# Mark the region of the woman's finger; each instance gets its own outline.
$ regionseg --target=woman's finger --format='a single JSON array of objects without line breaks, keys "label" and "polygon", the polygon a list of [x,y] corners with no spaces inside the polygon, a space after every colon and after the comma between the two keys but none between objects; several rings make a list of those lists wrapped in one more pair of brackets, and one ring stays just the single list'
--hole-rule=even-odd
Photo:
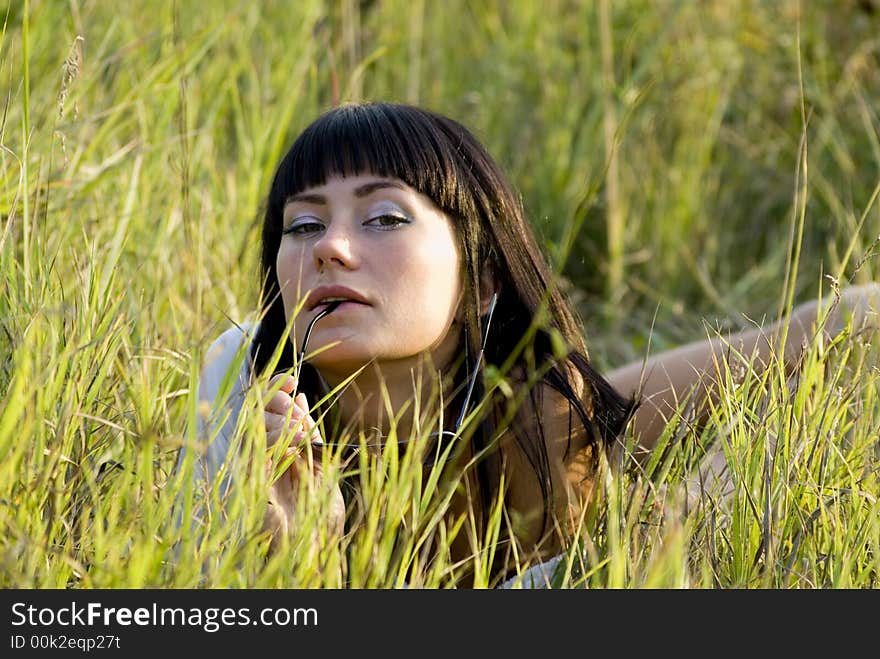
[{"label": "woman's finger", "polygon": [[[291,397],[296,388],[296,380],[290,375],[283,373],[274,375],[269,381],[265,393],[267,395],[271,394],[265,404],[268,405],[272,400],[276,400],[278,396],[287,397]],[[274,390],[279,387],[277,391]]]},{"label": "woman's finger", "polygon": [[323,445],[323,440],[315,422],[310,415],[306,414],[301,418],[301,429],[304,436],[312,445]]},{"label": "woman's finger", "polygon": [[313,422],[309,414],[309,408],[306,396],[300,392],[295,397],[290,399],[294,408],[300,412],[300,417],[307,417]]},{"label": "woman's finger", "polygon": [[307,399],[304,393],[299,392],[293,400],[294,409],[302,413],[301,420],[302,418],[302,428],[309,433],[311,443],[319,445],[323,444],[323,441],[316,429],[316,424],[309,412],[309,407]]},{"label": "woman's finger", "polygon": [[291,374],[283,373],[279,373],[271,377],[268,383],[268,389],[272,389],[281,381],[280,389],[291,396],[296,387],[296,381]]},{"label": "woman's finger", "polygon": [[[306,425],[302,417],[303,413],[298,409],[294,409],[288,414],[280,415],[265,411],[263,412],[266,435],[267,449],[275,445],[282,437],[298,430],[302,431]],[[291,443],[292,439],[287,442]]]},{"label": "woman's finger", "polygon": [[266,403],[264,409],[268,412],[283,416],[294,403],[293,399],[285,392],[279,391],[274,393],[270,399]]}]

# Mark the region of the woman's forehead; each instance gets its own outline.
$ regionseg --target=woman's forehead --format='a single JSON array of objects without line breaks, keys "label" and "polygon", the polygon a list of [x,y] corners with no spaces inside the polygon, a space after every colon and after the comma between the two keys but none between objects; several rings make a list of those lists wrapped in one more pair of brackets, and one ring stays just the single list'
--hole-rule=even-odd
[{"label": "woman's forehead", "polygon": [[309,193],[323,190],[330,187],[339,187],[349,189],[358,196],[364,196],[376,190],[386,188],[396,188],[402,190],[411,190],[418,192],[402,180],[396,177],[377,174],[368,171],[353,174],[339,173],[329,173],[324,179],[306,187],[290,196],[295,196],[301,193]]},{"label": "woman's forehead", "polygon": [[308,204],[326,204],[329,197],[343,196],[358,199],[367,199],[381,192],[390,192],[391,196],[415,199],[434,210],[442,212],[434,200],[399,178],[368,173],[352,175],[332,174],[324,181],[307,187],[287,196],[284,203],[285,207],[291,204],[301,203]]}]

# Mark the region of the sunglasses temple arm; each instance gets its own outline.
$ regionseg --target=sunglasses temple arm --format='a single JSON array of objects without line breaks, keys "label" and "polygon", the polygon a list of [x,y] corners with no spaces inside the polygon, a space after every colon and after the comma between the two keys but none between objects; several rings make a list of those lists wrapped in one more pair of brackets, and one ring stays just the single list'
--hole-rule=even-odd
[{"label": "sunglasses temple arm", "polygon": [[479,373],[492,319],[497,301],[497,292],[492,295],[488,311],[486,326],[482,338],[480,351],[476,360],[472,374],[470,378],[469,383],[464,402],[455,427],[456,433],[460,429],[466,415],[473,389],[475,385],[476,379]]},{"label": "sunglasses temple arm", "polygon": [[312,329],[318,320],[331,313],[343,302],[335,301],[329,304],[311,320],[306,330],[296,364],[294,379],[296,383],[295,387],[299,388],[299,378],[309,339]]}]

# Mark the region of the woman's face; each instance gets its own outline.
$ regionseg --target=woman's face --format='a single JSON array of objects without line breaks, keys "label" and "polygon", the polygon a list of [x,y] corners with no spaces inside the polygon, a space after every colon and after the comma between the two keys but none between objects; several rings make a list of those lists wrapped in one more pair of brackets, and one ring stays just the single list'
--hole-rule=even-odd
[{"label": "woman's face", "polygon": [[450,219],[427,197],[398,180],[367,175],[331,178],[322,186],[306,189],[288,199],[283,211],[283,232],[276,264],[287,320],[298,311],[294,326],[295,350],[299,350],[308,324],[326,305],[321,301],[340,297],[348,300],[317,322],[311,331],[307,354],[336,341],[340,342],[310,359],[325,375],[343,377],[372,359],[382,364],[430,353],[438,367],[445,366],[455,353],[458,331],[451,331],[462,293],[458,244]]}]

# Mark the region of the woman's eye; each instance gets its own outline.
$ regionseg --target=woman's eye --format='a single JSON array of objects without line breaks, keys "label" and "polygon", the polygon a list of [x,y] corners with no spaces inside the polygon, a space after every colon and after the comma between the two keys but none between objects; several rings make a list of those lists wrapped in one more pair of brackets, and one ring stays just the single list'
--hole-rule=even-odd
[{"label": "woman's eye", "polygon": [[284,229],[283,233],[297,235],[306,235],[317,232],[323,229],[324,224],[313,219],[304,219],[295,220],[288,228]]},{"label": "woman's eye", "polygon": [[384,230],[394,229],[404,224],[408,224],[412,221],[407,217],[394,214],[389,214],[387,213],[370,218],[363,224]]}]

